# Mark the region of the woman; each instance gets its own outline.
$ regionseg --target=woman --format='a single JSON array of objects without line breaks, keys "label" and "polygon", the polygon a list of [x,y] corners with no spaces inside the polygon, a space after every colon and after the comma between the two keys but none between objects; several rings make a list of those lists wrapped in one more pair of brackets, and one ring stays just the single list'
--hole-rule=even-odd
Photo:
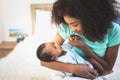
[{"label": "woman", "polygon": [[[117,57],[120,41],[120,29],[119,25],[111,22],[116,19],[117,14],[117,10],[115,9],[116,1],[114,0],[58,0],[53,4],[52,15],[52,22],[59,26],[58,29],[58,31],[54,40],[54,42],[59,43],[57,44],[61,45],[63,44],[65,40],[69,39],[69,43],[74,46],[76,47],[72,48],[81,56],[85,59],[88,59],[94,66],[97,70],[98,72],[97,74],[95,70],[90,69],[88,65],[78,64],[70,64],[59,62],[52,62],[48,63],[44,62],[41,62],[41,65],[45,66],[49,68],[65,72],[69,72],[74,74],[80,77],[88,78],[91,79],[96,78],[99,74],[99,76],[102,75],[102,76],[112,72],[112,68],[113,68]],[[97,66],[101,66],[101,70],[97,69]],[[79,38],[75,36],[73,35],[77,35],[80,37]],[[108,72],[105,74],[101,74],[105,72]]]}]

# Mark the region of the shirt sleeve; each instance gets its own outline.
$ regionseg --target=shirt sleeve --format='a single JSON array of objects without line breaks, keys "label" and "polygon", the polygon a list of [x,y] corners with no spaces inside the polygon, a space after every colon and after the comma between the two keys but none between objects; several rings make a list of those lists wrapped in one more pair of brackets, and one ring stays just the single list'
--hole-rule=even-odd
[{"label": "shirt sleeve", "polygon": [[70,34],[75,34],[69,27],[67,24],[61,24],[57,29],[57,31],[64,40],[68,39]]},{"label": "shirt sleeve", "polygon": [[109,32],[108,36],[109,34],[108,39],[108,47],[113,46],[120,44],[120,26],[118,24],[114,23],[113,22],[113,26],[109,31]]}]

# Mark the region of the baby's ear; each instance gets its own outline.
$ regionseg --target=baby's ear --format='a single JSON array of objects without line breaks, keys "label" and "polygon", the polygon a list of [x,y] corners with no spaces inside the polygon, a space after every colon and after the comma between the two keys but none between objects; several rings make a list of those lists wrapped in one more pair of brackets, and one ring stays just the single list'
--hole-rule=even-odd
[{"label": "baby's ear", "polygon": [[54,56],[50,59],[55,60],[57,59],[57,56]]}]

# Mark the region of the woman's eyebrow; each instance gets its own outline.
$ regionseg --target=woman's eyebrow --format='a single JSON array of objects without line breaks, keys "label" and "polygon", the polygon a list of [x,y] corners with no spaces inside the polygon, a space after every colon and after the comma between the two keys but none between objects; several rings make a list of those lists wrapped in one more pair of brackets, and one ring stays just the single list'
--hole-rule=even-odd
[{"label": "woman's eyebrow", "polygon": [[76,23],[77,22],[72,22],[67,24],[72,25]]}]

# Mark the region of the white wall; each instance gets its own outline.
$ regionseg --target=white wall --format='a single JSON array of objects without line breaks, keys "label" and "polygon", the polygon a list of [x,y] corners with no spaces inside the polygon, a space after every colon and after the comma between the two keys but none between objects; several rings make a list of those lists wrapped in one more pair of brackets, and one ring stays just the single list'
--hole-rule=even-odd
[{"label": "white wall", "polygon": [[[13,28],[20,28],[24,33],[31,34],[32,29],[30,28],[32,28],[31,25],[31,17],[30,4],[37,3],[52,3],[56,0],[0,0],[0,43],[2,40],[11,41],[16,40],[14,39],[9,37],[8,33],[8,29],[12,27]],[[120,3],[120,0],[116,0],[119,1]]]},{"label": "white wall", "polygon": [[[3,24],[2,20],[3,22],[2,18],[1,9],[0,12],[0,44],[3,40],[3,35],[4,37],[3,28]],[[1,2],[0,4],[0,9],[1,7]]]},{"label": "white wall", "polygon": [[[2,33],[4,33],[4,40],[9,41],[14,41],[15,39],[9,37],[8,33],[8,29],[11,28],[20,28],[24,33],[31,34],[32,29],[30,28],[32,28],[31,23],[31,17],[30,4],[37,3],[52,3],[55,1],[53,0],[0,0],[0,12],[1,10],[0,14],[1,12],[0,16],[2,16],[2,18],[0,18],[0,24],[1,22],[0,26],[0,37],[1,35],[1,31],[1,30],[5,32],[3,32]],[[1,29],[2,27],[4,28],[2,29]],[[1,41],[1,37],[0,38]]]},{"label": "white wall", "polygon": [[[4,37],[3,26],[1,22],[0,24],[0,44],[2,42],[4,38],[3,39],[3,35]],[[0,19],[0,23],[1,21]],[[1,18],[1,15],[0,17]]]}]

